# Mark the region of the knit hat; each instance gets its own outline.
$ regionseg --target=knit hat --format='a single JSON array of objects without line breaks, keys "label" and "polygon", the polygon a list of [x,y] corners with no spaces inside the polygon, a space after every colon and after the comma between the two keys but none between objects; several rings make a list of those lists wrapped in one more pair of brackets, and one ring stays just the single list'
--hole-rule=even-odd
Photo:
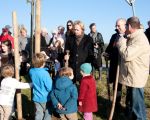
[{"label": "knit hat", "polygon": [[90,63],[85,63],[81,65],[80,68],[82,71],[83,72],[86,74],[90,74],[92,70],[92,67]]}]

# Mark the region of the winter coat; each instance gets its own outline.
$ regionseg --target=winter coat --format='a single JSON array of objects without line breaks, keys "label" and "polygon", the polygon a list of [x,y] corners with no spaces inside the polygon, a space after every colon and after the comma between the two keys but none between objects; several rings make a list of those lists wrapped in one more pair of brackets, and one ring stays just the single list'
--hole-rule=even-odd
[{"label": "winter coat", "polygon": [[97,32],[96,33],[95,32],[96,36],[91,33],[89,33],[89,36],[92,37],[94,45],[97,44],[98,44],[98,48],[94,48],[94,56],[96,60],[96,61],[95,65],[96,69],[100,69],[98,68],[102,66],[102,59],[101,55],[102,57],[102,53],[104,50],[104,43],[103,38],[101,33]]},{"label": "winter coat", "polygon": [[109,75],[109,81],[110,83],[115,82],[116,78],[117,67],[118,63],[118,55],[119,57],[118,49],[116,45],[116,43],[118,39],[118,34],[116,33],[114,34],[113,34],[107,47],[105,51],[108,55],[109,53],[109,57],[108,60],[110,60]]},{"label": "winter coat", "polygon": [[92,63],[93,65],[94,58],[94,54],[93,43],[92,38],[87,35],[84,35],[80,43],[79,44],[78,46],[76,42],[76,37],[71,37],[68,39],[67,39],[65,47],[65,51],[68,50],[70,51],[69,65],[72,69],[73,68],[75,76],[75,81],[78,80],[78,81],[81,80],[82,77],[80,73],[80,65],[84,63]]},{"label": "winter coat", "polygon": [[81,102],[82,102],[82,106],[79,106],[78,108],[80,112],[96,112],[98,108],[97,107],[97,102],[96,87],[96,83],[93,77],[94,76],[89,75],[91,76],[86,76],[82,78],[80,86],[78,101]]},{"label": "winter coat", "polygon": [[[75,85],[76,84],[73,84],[72,80],[65,76],[61,76],[63,77],[58,78],[55,83],[53,91],[51,93],[51,97],[52,103],[57,113],[62,114],[68,114],[77,112],[77,100],[78,94],[77,89]],[[62,110],[59,110],[57,107],[58,103],[59,103],[66,109]]]},{"label": "winter coat", "polygon": [[130,34],[128,41],[122,37],[120,38],[118,43],[117,44],[119,52],[121,56],[120,67],[119,82],[124,85],[132,87],[140,88],[144,87],[147,81],[149,74],[149,70],[150,52],[150,48],[147,37],[145,35],[143,31],[143,30],[140,29],[134,32],[135,33]]},{"label": "winter coat", "polygon": [[146,29],[145,34],[147,37],[150,44],[150,28],[148,28],[149,29]]}]

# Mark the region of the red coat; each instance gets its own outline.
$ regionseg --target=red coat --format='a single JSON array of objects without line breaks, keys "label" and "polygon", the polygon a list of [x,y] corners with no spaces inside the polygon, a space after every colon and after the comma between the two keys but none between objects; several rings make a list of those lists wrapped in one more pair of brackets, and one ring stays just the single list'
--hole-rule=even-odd
[{"label": "red coat", "polygon": [[82,78],[80,86],[79,96],[78,99],[80,103],[80,101],[82,102],[82,106],[78,106],[80,107],[78,108],[80,112],[96,112],[98,108],[97,106],[97,102],[96,87],[96,83],[94,78],[92,77],[94,76],[89,75],[91,76],[86,76]]}]

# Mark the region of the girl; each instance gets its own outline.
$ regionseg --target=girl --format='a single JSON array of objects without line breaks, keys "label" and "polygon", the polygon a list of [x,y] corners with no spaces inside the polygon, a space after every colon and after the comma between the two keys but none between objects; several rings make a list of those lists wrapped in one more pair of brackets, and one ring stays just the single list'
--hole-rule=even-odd
[{"label": "girl", "polygon": [[97,110],[97,100],[96,89],[96,85],[95,80],[91,74],[90,74],[92,70],[92,68],[91,64],[87,63],[85,63],[80,66],[81,73],[83,77],[81,81],[79,93],[79,99],[78,97],[79,103],[79,111],[84,113],[84,120],[93,120],[92,112],[96,112]]}]

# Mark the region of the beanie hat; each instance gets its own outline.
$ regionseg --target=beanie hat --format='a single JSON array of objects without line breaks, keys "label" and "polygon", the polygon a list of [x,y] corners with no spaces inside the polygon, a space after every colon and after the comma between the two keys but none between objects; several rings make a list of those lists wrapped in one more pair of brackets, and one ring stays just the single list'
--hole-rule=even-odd
[{"label": "beanie hat", "polygon": [[90,74],[92,70],[92,67],[90,63],[85,63],[81,65],[80,68],[85,74]]}]

